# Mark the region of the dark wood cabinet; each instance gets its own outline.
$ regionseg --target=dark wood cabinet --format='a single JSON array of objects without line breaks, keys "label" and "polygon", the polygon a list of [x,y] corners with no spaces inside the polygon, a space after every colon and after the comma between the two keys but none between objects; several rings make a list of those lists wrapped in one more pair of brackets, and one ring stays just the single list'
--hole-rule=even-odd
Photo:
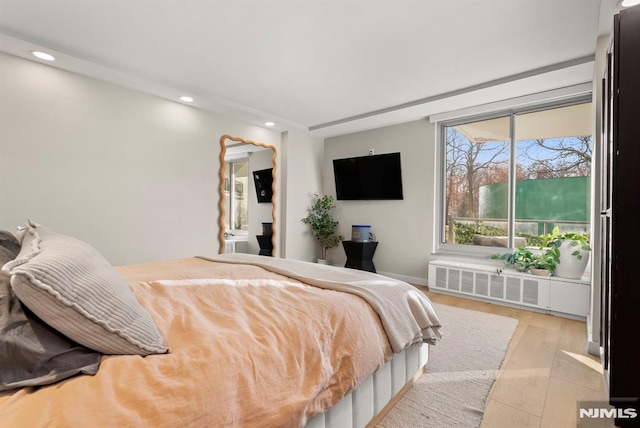
[{"label": "dark wood cabinet", "polygon": [[[600,221],[601,243],[601,356],[611,404],[617,407],[634,407],[638,413],[638,398],[640,394],[640,302],[640,258],[640,154],[640,5],[621,11],[614,19],[613,41],[608,53],[606,71],[602,84],[602,129],[603,135],[601,149],[601,217]],[[619,418],[615,423],[620,426],[639,426],[640,418],[630,419]]]}]

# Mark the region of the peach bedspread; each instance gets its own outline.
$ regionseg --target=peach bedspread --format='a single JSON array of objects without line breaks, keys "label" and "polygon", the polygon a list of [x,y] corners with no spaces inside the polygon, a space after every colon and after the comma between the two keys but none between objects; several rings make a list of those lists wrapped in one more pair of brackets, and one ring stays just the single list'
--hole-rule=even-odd
[{"label": "peach bedspread", "polygon": [[111,427],[205,427],[230,426],[255,427],[294,427],[304,425],[307,419],[331,407],[391,357],[392,351],[377,315],[363,299],[349,294],[313,287],[254,266],[223,264],[195,258],[119,267],[140,302],[151,314],[171,350],[169,354],[148,356],[104,356],[96,376],[80,376],[47,387],[22,389],[12,394],[0,395],[0,427],[73,427],[88,426]]}]

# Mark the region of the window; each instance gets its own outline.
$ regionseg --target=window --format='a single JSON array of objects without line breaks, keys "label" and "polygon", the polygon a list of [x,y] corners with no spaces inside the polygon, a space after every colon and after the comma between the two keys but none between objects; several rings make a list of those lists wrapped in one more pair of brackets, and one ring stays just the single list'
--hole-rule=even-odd
[{"label": "window", "polygon": [[248,177],[248,160],[235,160],[226,162],[226,166],[224,175],[225,203],[225,207],[226,217],[225,222],[227,231],[231,232],[244,231],[248,231],[248,186],[249,182]]},{"label": "window", "polygon": [[442,149],[442,197],[443,205],[440,224],[440,250],[462,253],[487,253],[486,247],[540,246],[542,235],[552,231],[556,225],[562,231],[590,231],[590,202],[592,139],[592,122],[591,103],[581,103],[533,111],[510,112],[474,120],[461,120],[441,124]]}]

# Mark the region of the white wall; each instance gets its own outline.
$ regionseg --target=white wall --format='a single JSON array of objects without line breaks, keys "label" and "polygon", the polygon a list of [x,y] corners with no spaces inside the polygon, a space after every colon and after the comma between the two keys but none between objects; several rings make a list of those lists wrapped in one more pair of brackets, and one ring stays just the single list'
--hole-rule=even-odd
[{"label": "white wall", "polygon": [[320,248],[318,242],[311,234],[307,225],[303,224],[300,220],[307,215],[307,209],[313,200],[313,193],[322,193],[322,182],[324,150],[324,140],[320,138],[314,138],[305,133],[297,131],[289,131],[283,134],[282,142],[283,150],[283,177],[285,197],[283,199],[283,221],[287,225],[284,235],[280,235],[285,257],[307,261],[314,261],[319,256]]},{"label": "white wall", "polygon": [[218,169],[219,139],[223,133],[280,146],[280,134],[269,130],[174,102],[144,94],[0,52],[0,193],[2,197],[0,208],[0,228],[12,230],[28,218],[59,231],[81,238],[94,246],[114,265],[218,253]]},{"label": "white wall", "polygon": [[[323,192],[335,196],[335,187],[332,161],[335,159],[367,155],[372,147],[376,154],[400,152],[404,200],[362,201],[336,201],[335,218],[340,222],[339,231],[347,241],[351,236],[351,224],[369,224],[379,243],[373,260],[377,271],[405,279],[415,283],[426,284],[429,258],[433,247],[433,224],[435,217],[433,210],[435,169],[435,125],[426,120],[412,122],[326,139],[325,144],[325,156],[323,174]],[[342,246],[329,251],[328,258],[333,264],[344,265],[346,258]]]}]

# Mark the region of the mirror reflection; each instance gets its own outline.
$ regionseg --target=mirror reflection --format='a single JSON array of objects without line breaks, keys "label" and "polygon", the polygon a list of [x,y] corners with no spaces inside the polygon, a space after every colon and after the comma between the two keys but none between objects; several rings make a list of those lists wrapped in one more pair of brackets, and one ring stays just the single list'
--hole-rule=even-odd
[{"label": "mirror reflection", "polygon": [[220,160],[220,212],[219,223],[220,231],[219,238],[220,244],[219,253],[245,253],[265,255],[269,256],[274,254],[275,218],[275,194],[276,148],[271,145],[225,135],[220,138],[221,147]]}]

